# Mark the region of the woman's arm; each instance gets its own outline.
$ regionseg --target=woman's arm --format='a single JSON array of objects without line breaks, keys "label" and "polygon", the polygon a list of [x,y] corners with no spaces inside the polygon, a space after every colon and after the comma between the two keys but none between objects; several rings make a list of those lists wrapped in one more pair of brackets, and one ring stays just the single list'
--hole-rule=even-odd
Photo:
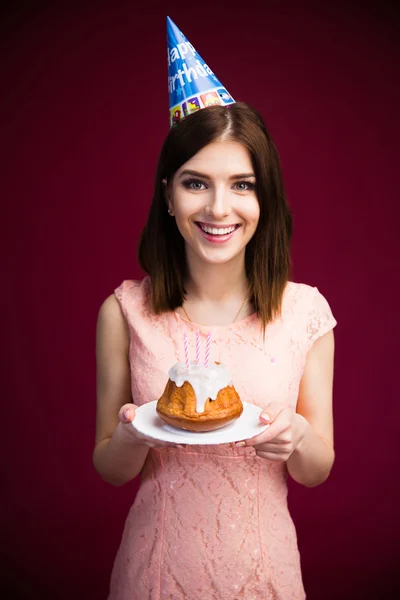
[{"label": "woman's arm", "polygon": [[[101,306],[98,317],[96,342],[97,388],[96,437],[93,455],[93,464],[100,475],[105,481],[114,485],[121,485],[131,480],[140,473],[150,448],[135,436],[133,428],[130,423],[134,417],[135,406],[132,405],[129,357],[129,331],[128,326],[115,296],[111,295]],[[130,413],[126,419],[120,411],[126,404],[130,405],[128,409]]]},{"label": "woman's arm", "polygon": [[327,479],[334,461],[332,401],[334,342],[333,331],[330,331],[314,342],[307,355],[305,370],[300,385],[296,414],[282,402],[272,402],[264,408],[260,416],[261,421],[270,425],[264,432],[250,439],[235,444],[239,446],[253,446],[258,456],[273,461],[286,462],[289,474],[298,482],[308,487],[315,487]]},{"label": "woman's arm", "polygon": [[309,487],[315,487],[327,479],[334,462],[333,420],[332,401],[334,350],[334,331],[330,331],[315,341],[307,355],[305,370],[300,385],[297,407],[297,413],[294,417],[294,428],[300,432],[300,439],[287,461],[287,467],[290,474],[297,482]]}]

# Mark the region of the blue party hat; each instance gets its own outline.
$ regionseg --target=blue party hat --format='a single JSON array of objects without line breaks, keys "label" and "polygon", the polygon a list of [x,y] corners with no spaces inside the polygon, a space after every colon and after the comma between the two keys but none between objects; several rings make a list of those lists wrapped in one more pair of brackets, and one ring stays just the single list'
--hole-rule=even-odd
[{"label": "blue party hat", "polygon": [[169,104],[170,116],[170,125],[172,126],[191,113],[215,104],[220,105],[227,105],[232,104],[234,100],[195,49],[171,19],[167,16],[168,73]]}]

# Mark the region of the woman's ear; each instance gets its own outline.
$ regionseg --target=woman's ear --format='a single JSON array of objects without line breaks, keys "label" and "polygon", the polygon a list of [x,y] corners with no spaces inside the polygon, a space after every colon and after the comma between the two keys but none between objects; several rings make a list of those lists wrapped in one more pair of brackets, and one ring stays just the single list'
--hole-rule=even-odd
[{"label": "woman's ear", "polygon": [[162,178],[163,191],[165,199],[167,204],[168,210],[168,214],[173,217],[172,204],[171,206],[170,196],[170,192],[168,188],[168,183],[166,178],[164,178],[163,180]]},{"label": "woman's ear", "polygon": [[162,180],[162,184],[164,197],[168,203],[168,186],[167,179],[165,178],[163,179]]}]

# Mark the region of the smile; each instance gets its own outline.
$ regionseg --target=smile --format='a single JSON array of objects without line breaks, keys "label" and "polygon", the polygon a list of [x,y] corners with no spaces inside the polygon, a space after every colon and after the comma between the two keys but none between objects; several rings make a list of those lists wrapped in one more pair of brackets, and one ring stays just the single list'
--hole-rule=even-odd
[{"label": "smile", "polygon": [[197,222],[196,224],[201,230],[207,234],[215,236],[221,236],[228,235],[234,232],[241,225],[231,225],[223,227],[219,226],[209,225]]},{"label": "smile", "polygon": [[208,242],[212,244],[224,244],[230,241],[237,231],[241,226],[240,224],[231,225],[223,226],[219,226],[212,224],[203,223],[199,222],[195,222],[198,230],[203,238]]}]

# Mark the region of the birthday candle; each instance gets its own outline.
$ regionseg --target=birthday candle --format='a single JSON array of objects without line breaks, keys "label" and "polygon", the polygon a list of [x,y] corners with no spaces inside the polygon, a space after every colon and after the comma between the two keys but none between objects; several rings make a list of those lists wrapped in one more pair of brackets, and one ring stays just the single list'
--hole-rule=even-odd
[{"label": "birthday candle", "polygon": [[204,362],[206,369],[208,366],[210,354],[211,336],[211,331],[210,331],[207,336],[206,343],[205,360],[205,364]]},{"label": "birthday candle", "polygon": [[184,333],[184,349],[186,366],[188,369],[190,365],[189,360],[188,340],[186,333]]},{"label": "birthday candle", "polygon": [[201,332],[197,331],[196,338],[196,364],[199,365],[200,361],[200,333]]}]

